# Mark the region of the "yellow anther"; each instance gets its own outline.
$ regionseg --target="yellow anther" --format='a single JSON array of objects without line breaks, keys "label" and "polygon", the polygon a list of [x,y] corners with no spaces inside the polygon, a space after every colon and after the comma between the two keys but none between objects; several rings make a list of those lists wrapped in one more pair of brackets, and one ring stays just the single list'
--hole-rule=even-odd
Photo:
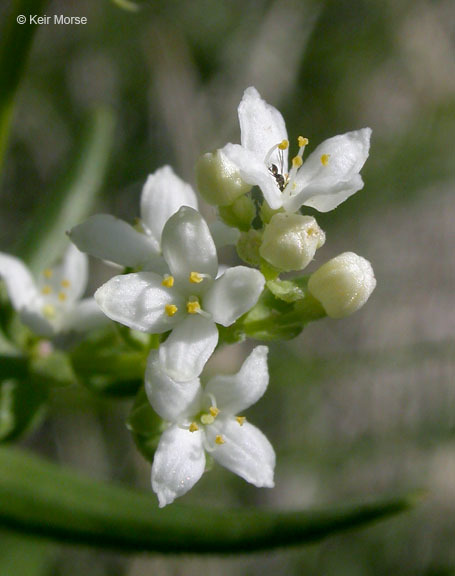
[{"label": "yellow anther", "polygon": [[308,145],[309,141],[307,138],[300,136],[298,138],[298,143],[299,147],[303,147],[307,145]]},{"label": "yellow anther", "polygon": [[165,275],[162,282],[162,285],[168,287],[172,287],[174,284],[174,277],[170,275]]},{"label": "yellow anther", "polygon": [[196,422],[192,422],[189,427],[189,431],[192,432],[198,431],[199,429],[199,427]]},{"label": "yellow anther", "polygon": [[203,280],[203,276],[199,273],[194,271],[190,273],[189,277],[189,281],[192,283],[201,283]]},{"label": "yellow anther", "polygon": [[213,423],[215,418],[210,414],[202,414],[200,418],[202,424],[207,425],[208,425]]},{"label": "yellow anther", "polygon": [[285,139],[281,141],[279,145],[278,143],[278,149],[283,150],[284,150],[288,149],[289,145],[289,141]]},{"label": "yellow anther", "polygon": [[52,293],[52,287],[48,285],[43,286],[43,287],[41,291],[43,295],[48,295]]},{"label": "yellow anther", "polygon": [[239,424],[240,426],[244,426],[243,425],[246,419],[246,417],[242,416],[238,416],[237,415],[236,420]]},{"label": "yellow anther", "polygon": [[223,435],[216,435],[215,439],[215,443],[218,445],[221,445],[225,443],[225,441],[222,436]]},{"label": "yellow anther", "polygon": [[64,288],[69,288],[70,286],[70,281],[67,279],[63,279],[61,282],[61,286]]},{"label": "yellow anther", "polygon": [[53,270],[49,268],[48,268],[43,271],[44,278],[50,279],[51,278],[53,274]]},{"label": "yellow anther", "polygon": [[299,156],[295,156],[292,160],[292,165],[297,168],[301,166],[303,163],[303,161],[301,157]]},{"label": "yellow anther", "polygon": [[194,314],[198,313],[201,309],[200,305],[198,301],[188,301],[186,307],[187,305],[187,312],[190,314]]},{"label": "yellow anther", "polygon": [[165,307],[165,312],[168,316],[172,317],[173,316],[177,313],[178,309],[178,308],[176,305],[172,304],[166,304]]},{"label": "yellow anther", "polygon": [[329,162],[330,155],[328,154],[323,154],[320,159],[323,166],[327,166]]},{"label": "yellow anther", "polygon": [[210,414],[214,417],[212,418],[216,418],[219,413],[219,409],[214,406],[211,406],[209,409]]},{"label": "yellow anther", "polygon": [[48,304],[44,306],[43,305],[42,311],[44,316],[48,319],[52,319],[55,315],[55,310],[54,306]]},{"label": "yellow anther", "polygon": [[59,292],[58,297],[59,300],[63,302],[64,301],[67,299],[67,295],[63,292]]}]

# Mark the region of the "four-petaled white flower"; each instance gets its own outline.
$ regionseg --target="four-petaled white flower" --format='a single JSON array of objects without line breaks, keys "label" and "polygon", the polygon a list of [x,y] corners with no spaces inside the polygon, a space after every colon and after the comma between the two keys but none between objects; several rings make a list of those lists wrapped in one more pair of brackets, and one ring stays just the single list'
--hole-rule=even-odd
[{"label": "four-petaled white flower", "polygon": [[245,92],[238,109],[241,132],[241,145],[227,144],[222,150],[226,155],[240,170],[240,175],[246,183],[260,187],[266,200],[272,209],[284,208],[287,212],[295,212],[303,205],[312,207],[322,212],[330,211],[363,187],[363,181],[359,173],[368,156],[371,132],[370,127],[354,131],[325,140],[313,151],[303,164],[302,156],[308,140],[302,136],[298,137],[299,152],[292,160],[291,168],[288,174],[288,152],[289,142],[285,124],[281,113],[263,100],[255,88],[249,87]]},{"label": "four-petaled white flower", "polygon": [[70,245],[60,265],[45,269],[40,275],[36,282],[28,269],[20,259],[0,252],[0,276],[5,282],[9,297],[14,308],[19,314],[22,321],[37,334],[48,337],[71,330],[84,331],[106,324],[108,320],[100,310],[93,298],[81,299],[87,285],[88,265],[87,256],[79,251],[76,247]]},{"label": "four-petaled white flower", "polygon": [[[162,257],[161,241],[162,231],[167,220],[183,206],[198,208],[198,200],[191,186],[179,178],[169,166],[164,166],[148,177],[142,191],[140,205],[141,217],[136,228],[126,222],[106,213],[92,216],[71,230],[68,235],[80,250],[93,256],[135,269],[152,270],[163,273],[167,269]],[[217,222],[216,233],[220,240],[220,245],[236,242],[238,231]]]},{"label": "four-petaled white flower", "polygon": [[267,346],[258,346],[253,350],[236,375],[218,375],[211,379],[203,389],[198,378],[182,384],[173,380],[162,366],[157,352],[152,352],[149,357],[145,380],[147,394],[153,408],[162,418],[171,423],[162,435],[154,459],[152,469],[152,487],[158,497],[160,507],[169,504],[192,488],[204,472],[207,452],[217,462],[257,487],[274,487],[275,453],[270,443],[261,431],[246,421],[245,416],[237,416],[260,399],[266,390],[269,378],[267,364]]},{"label": "four-petaled white flower", "polygon": [[227,269],[221,276],[217,277],[218,263],[216,248],[206,222],[197,211],[189,207],[183,207],[165,223],[162,235],[162,252],[170,273],[162,275],[152,272],[140,272],[114,277],[96,291],[95,298],[104,313],[110,318],[134,329],[152,333],[162,333],[172,330],[171,334],[159,349],[160,360],[171,377],[179,381],[187,381],[197,377],[218,343],[217,324],[229,326],[256,304],[264,286],[264,278],[258,270],[240,266]]}]

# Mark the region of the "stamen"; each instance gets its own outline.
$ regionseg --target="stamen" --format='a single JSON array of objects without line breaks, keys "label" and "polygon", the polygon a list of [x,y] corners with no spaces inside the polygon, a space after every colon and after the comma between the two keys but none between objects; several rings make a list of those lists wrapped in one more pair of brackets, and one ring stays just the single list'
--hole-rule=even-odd
[{"label": "stamen", "polygon": [[201,308],[199,303],[196,299],[196,301],[188,301],[186,305],[187,307],[187,312],[190,314],[196,314],[200,312],[201,310]]},{"label": "stamen", "polygon": [[61,282],[61,286],[64,288],[69,288],[71,284],[69,280],[67,279],[63,279]]},{"label": "stamen", "polygon": [[225,441],[222,435],[216,435],[215,439],[215,443],[218,445],[221,445],[225,443]]},{"label": "stamen", "polygon": [[274,151],[278,149],[281,151],[285,150],[288,148],[289,144],[288,140],[282,140],[281,142],[276,144],[268,151],[264,160],[265,165],[269,168],[270,162],[271,157]]},{"label": "stamen", "polygon": [[41,291],[43,295],[48,295],[52,293],[52,287],[48,285],[43,286],[43,287]]},{"label": "stamen", "polygon": [[164,308],[165,308],[165,313],[170,317],[174,316],[177,312],[178,311],[178,307],[176,305],[172,304],[166,304]]},{"label": "stamen", "polygon": [[168,287],[172,287],[174,284],[174,277],[166,274],[163,279],[162,284],[164,286]]},{"label": "stamen", "polygon": [[45,278],[49,279],[51,278],[53,274],[53,270],[49,268],[48,268],[44,270],[43,269],[43,274]]},{"label": "stamen", "polygon": [[220,411],[217,407],[213,406],[212,405],[209,409],[210,414],[214,417],[212,418],[216,418]]},{"label": "stamen", "polygon": [[51,319],[55,317],[55,309],[53,305],[48,304],[44,306],[43,306],[42,310],[43,314],[47,319]]},{"label": "stamen", "polygon": [[327,166],[329,162],[330,155],[328,154],[323,154],[320,159],[323,166]]},{"label": "stamen", "polygon": [[298,155],[292,159],[292,166],[296,168],[300,167],[303,163],[302,157]]},{"label": "stamen", "polygon": [[242,416],[238,416],[235,418],[237,422],[238,422],[240,426],[244,426],[243,425],[246,419],[246,417]]},{"label": "stamen", "polygon": [[67,295],[63,292],[59,292],[58,297],[59,300],[63,302],[64,301],[67,299]]},{"label": "stamen", "polygon": [[307,145],[308,145],[309,141],[307,138],[300,136],[298,138],[298,142],[299,148],[304,147]]},{"label": "stamen", "polygon": [[199,429],[199,427],[196,422],[192,422],[189,427],[189,431],[192,432],[198,431]]},{"label": "stamen", "polygon": [[213,423],[215,419],[213,415],[211,414],[202,414],[200,418],[202,424],[207,425],[209,425]]},{"label": "stamen", "polygon": [[202,282],[204,278],[204,275],[199,274],[201,273],[196,272],[192,271],[189,276],[189,280],[191,283],[195,283],[197,284]]}]

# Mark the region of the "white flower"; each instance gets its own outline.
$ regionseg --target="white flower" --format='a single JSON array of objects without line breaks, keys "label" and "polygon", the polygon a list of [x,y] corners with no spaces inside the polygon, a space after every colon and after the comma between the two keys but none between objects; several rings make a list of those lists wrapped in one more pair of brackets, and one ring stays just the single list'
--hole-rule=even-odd
[{"label": "white flower", "polygon": [[308,140],[300,136],[298,140],[299,152],[291,161],[291,170],[288,173],[288,151],[289,143],[285,124],[281,113],[263,100],[255,88],[249,87],[245,92],[238,109],[241,132],[241,145],[227,144],[222,150],[231,161],[239,168],[241,178],[249,184],[260,186],[266,200],[272,209],[284,208],[287,212],[295,212],[303,205],[312,207],[322,212],[330,211],[363,187],[363,181],[359,173],[368,156],[371,128],[366,128],[330,138],[319,145],[303,164],[302,156]]},{"label": "white flower", "polygon": [[[182,206],[188,206],[197,209],[198,205],[197,197],[191,186],[183,181],[175,174],[170,166],[164,166],[148,177],[141,194],[139,230],[124,221],[107,214],[94,215],[81,224],[73,228],[68,234],[71,239],[79,249],[93,256],[135,269],[153,270],[159,272],[166,271],[165,264],[162,258],[161,241],[162,231],[167,220]],[[230,229],[228,236],[226,230],[223,230],[225,241],[235,243],[237,231]]]},{"label": "white flower", "polygon": [[273,487],[275,456],[273,448],[261,431],[246,421],[245,416],[236,416],[259,400],[266,390],[269,378],[267,364],[267,346],[257,346],[245,361],[239,372],[233,375],[218,375],[211,379],[203,390],[198,377],[190,382],[180,383],[170,378],[160,363],[158,353],[153,351],[149,358],[145,379],[146,389],[150,402],[157,413],[170,424],[161,437],[152,465],[152,487],[158,497],[160,507],[169,504],[192,488],[204,472],[206,461],[206,451],[217,462],[257,487]]},{"label": "white flower", "polygon": [[20,259],[0,252],[0,276],[5,282],[9,297],[14,308],[19,314],[23,323],[30,327],[37,334],[48,337],[52,336],[58,333],[72,330],[83,331],[94,328],[106,323],[107,319],[102,313],[93,298],[81,299],[87,284],[88,267],[87,256],[74,247],[70,245],[60,265],[43,271],[35,282],[30,272]]},{"label": "white flower", "polygon": [[172,330],[171,334],[161,346],[159,352],[161,361],[171,377],[179,381],[186,381],[198,376],[218,342],[218,332],[215,323],[228,326],[255,305],[264,287],[264,278],[259,271],[242,266],[227,269],[221,276],[217,277],[218,265],[216,248],[205,220],[195,209],[183,207],[165,223],[162,235],[162,252],[170,273],[163,276],[152,272],[141,272],[114,277],[95,292],[95,298],[105,314],[112,319],[134,329],[152,333],[162,333]]}]

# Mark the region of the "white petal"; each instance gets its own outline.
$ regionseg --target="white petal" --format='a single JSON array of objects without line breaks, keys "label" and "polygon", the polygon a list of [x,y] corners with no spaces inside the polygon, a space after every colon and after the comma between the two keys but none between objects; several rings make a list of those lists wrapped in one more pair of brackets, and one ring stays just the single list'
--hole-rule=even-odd
[{"label": "white petal", "polygon": [[219,220],[216,220],[209,225],[209,227],[212,237],[217,248],[218,249],[226,246],[235,245],[240,237],[240,231],[237,229],[227,225],[223,222]]},{"label": "white petal", "polygon": [[173,316],[168,316],[165,312],[165,304],[175,304],[181,310],[181,304],[177,294],[169,289],[162,286],[162,277],[150,272],[138,273],[116,276],[99,288],[95,294],[95,299],[102,310],[108,317],[131,328],[152,333],[161,333],[171,329],[177,323],[182,319],[179,311]]},{"label": "white petal", "polygon": [[88,279],[88,257],[74,246],[70,244],[64,256],[61,266],[55,269],[56,275],[60,276],[61,280],[65,280],[69,282],[69,285],[66,291],[68,298],[73,301],[81,298],[85,291]]},{"label": "white petal", "polygon": [[189,206],[195,209],[199,208],[196,195],[191,186],[178,177],[170,166],[164,166],[148,177],[142,191],[141,200],[141,218],[150,235],[154,239],[156,246],[161,247],[161,238],[163,229],[166,222],[172,215],[178,211],[181,206]]},{"label": "white petal", "polygon": [[35,307],[31,308],[26,307],[21,309],[19,314],[22,322],[29,327],[31,331],[38,335],[50,338],[56,335],[59,330],[58,326],[54,323],[49,322],[39,310],[39,309]]},{"label": "white petal", "polygon": [[223,414],[234,415],[245,410],[250,406],[256,403],[266,391],[269,381],[269,376],[267,362],[268,347],[264,346],[257,346],[250,354],[244,362],[241,368],[237,374],[229,375],[217,375],[209,381],[205,388],[206,395],[211,395],[216,399],[217,407]]},{"label": "white petal", "polygon": [[239,170],[241,178],[247,183],[252,185],[256,185],[260,187],[267,202],[272,209],[277,209],[281,207],[283,202],[282,193],[277,184],[275,179],[266,165],[263,158],[241,146],[236,144],[227,144],[222,150],[229,160],[235,164]]},{"label": "white petal", "polygon": [[[238,111],[241,133],[241,143],[243,147],[256,153],[261,159],[265,159],[268,152],[273,146],[288,138],[285,123],[281,114],[278,110],[263,100],[257,90],[253,87],[249,87],[245,91],[241,102],[239,106]],[[288,158],[287,159],[288,150],[283,150],[285,171],[287,170]]]},{"label": "white petal", "polygon": [[0,253],[0,276],[5,282],[7,291],[13,307],[17,311],[30,304],[38,297],[38,291],[35,283],[28,269],[21,260],[7,254]]},{"label": "white petal", "polygon": [[[207,443],[215,448],[210,453],[217,462],[246,480],[248,482],[258,487],[274,487],[274,469],[276,459],[274,449],[263,433],[256,427],[244,421],[241,426],[235,418],[217,419],[214,424],[206,427]],[[218,434],[224,439],[224,444],[216,444],[215,439]]]},{"label": "white petal", "polygon": [[239,265],[238,267],[230,268],[221,276],[217,279],[204,296],[203,301],[203,309],[211,313],[215,322],[227,326],[231,325],[238,318],[252,308],[256,303],[264,287],[265,281],[261,273],[257,270]]},{"label": "white petal", "polygon": [[[320,205],[323,211],[330,210],[363,186],[363,182],[358,175],[368,156],[370,143],[371,129],[365,128],[360,130],[333,137],[320,144],[308,158],[297,174],[295,181],[297,193],[293,193],[292,186],[286,189],[284,203],[287,210],[292,212],[312,198],[311,205],[316,208]],[[316,196],[338,195],[336,203],[329,203],[325,206]],[[320,159],[325,155],[329,158],[325,166]]]},{"label": "white petal", "polygon": [[149,400],[153,408],[162,419],[176,423],[189,419],[200,411],[200,407],[201,386],[198,378],[185,382],[176,382],[164,371],[159,358],[159,353],[153,350],[149,355],[147,362],[147,367],[145,375],[145,388]]},{"label": "white petal", "polygon": [[[334,209],[352,195],[364,187],[363,181],[360,175],[356,173],[350,181],[341,183],[337,186],[333,186],[329,195],[328,193],[320,194],[317,192],[302,204],[306,206],[312,207],[321,212],[327,212]],[[311,185],[308,189],[308,193],[311,193],[312,188]]]},{"label": "white petal", "polygon": [[110,318],[105,315],[97,303],[94,298],[88,298],[78,302],[73,306],[68,309],[64,315],[62,328],[67,331],[72,330],[79,332],[84,332],[104,326],[111,322]]},{"label": "white petal", "polygon": [[160,347],[159,351],[160,361],[163,368],[171,378],[179,382],[185,382],[197,378],[201,373],[206,363],[212,354],[218,341],[218,331],[214,322],[199,315],[190,315],[177,326],[168,338]]},{"label": "white petal", "polygon": [[153,239],[144,234],[137,232],[134,228],[124,221],[107,214],[100,214],[89,217],[86,221],[72,229],[69,233],[70,238],[80,250],[98,258],[114,262],[123,266],[135,268],[142,266],[158,255],[158,247],[154,244]]},{"label": "white petal", "polygon": [[160,508],[173,502],[175,498],[182,496],[193,487],[203,474],[205,467],[205,455],[202,445],[202,435],[200,431],[192,432],[181,429],[174,425],[169,428],[162,434],[154,459],[152,467],[152,487],[158,498]]},{"label": "white petal", "polygon": [[216,249],[207,224],[200,214],[195,210],[189,207],[181,207],[167,222],[163,230],[162,239],[162,252],[171,272],[175,277],[184,282],[188,281],[189,275],[192,271],[207,274],[215,278],[218,266]]}]

